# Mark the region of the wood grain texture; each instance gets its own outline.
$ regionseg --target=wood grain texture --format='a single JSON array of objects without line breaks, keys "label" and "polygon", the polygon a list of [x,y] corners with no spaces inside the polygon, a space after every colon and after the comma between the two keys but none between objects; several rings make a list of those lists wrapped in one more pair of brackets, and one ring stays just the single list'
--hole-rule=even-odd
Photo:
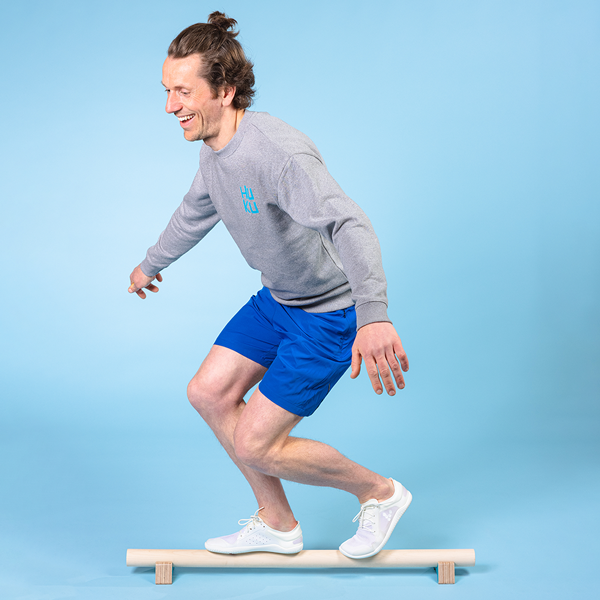
[{"label": "wood grain texture", "polygon": [[172,562],[156,562],[155,567],[155,584],[172,584]]},{"label": "wood grain texture", "polygon": [[438,579],[438,584],[455,584],[455,562],[439,562],[437,567]]}]

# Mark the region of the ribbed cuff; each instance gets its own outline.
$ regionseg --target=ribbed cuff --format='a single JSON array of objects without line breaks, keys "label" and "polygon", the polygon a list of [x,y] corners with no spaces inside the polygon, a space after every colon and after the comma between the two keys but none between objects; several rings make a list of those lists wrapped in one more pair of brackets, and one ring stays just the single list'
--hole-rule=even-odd
[{"label": "ribbed cuff", "polygon": [[161,269],[154,269],[151,265],[147,258],[140,264],[140,268],[144,274],[148,277],[155,277]]},{"label": "ribbed cuff", "polygon": [[375,301],[362,304],[356,307],[357,323],[357,330],[366,325],[375,322],[391,322],[387,314],[387,306],[384,302]]}]

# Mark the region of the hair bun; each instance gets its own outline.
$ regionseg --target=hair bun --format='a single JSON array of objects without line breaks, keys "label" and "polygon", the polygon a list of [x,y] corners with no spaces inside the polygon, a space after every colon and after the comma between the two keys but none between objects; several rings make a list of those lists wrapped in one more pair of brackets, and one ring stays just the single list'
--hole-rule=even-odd
[{"label": "hair bun", "polygon": [[223,13],[216,11],[209,15],[208,19],[208,23],[216,27],[221,31],[226,32],[233,29],[237,23],[236,19],[229,18]]}]

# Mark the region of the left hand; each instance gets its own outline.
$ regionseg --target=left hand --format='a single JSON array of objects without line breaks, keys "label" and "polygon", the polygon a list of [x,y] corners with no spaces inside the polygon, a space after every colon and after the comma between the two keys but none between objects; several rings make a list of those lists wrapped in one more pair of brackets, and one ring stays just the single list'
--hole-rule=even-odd
[{"label": "left hand", "polygon": [[145,288],[154,293],[159,291],[159,287],[151,283],[155,279],[159,282],[163,281],[162,275],[159,273],[154,277],[146,276],[138,265],[130,275],[130,285],[128,289],[128,293],[135,293],[142,299],[146,299],[146,294],[144,291]]},{"label": "left hand", "polygon": [[351,378],[355,378],[359,375],[363,359],[374,390],[378,394],[382,393],[382,385],[379,375],[380,375],[388,395],[395,395],[395,388],[394,381],[399,389],[403,389],[406,385],[401,371],[408,371],[409,367],[408,359],[403,349],[401,341],[393,325],[388,322],[374,322],[359,328],[352,350]]}]

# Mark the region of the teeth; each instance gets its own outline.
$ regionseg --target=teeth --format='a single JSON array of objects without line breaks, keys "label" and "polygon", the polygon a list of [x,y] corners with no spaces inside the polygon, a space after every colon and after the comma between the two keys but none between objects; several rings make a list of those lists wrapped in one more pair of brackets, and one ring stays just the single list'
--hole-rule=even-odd
[{"label": "teeth", "polygon": [[187,115],[183,117],[178,117],[179,121],[181,122],[189,120],[194,117],[192,116],[194,115]]}]

